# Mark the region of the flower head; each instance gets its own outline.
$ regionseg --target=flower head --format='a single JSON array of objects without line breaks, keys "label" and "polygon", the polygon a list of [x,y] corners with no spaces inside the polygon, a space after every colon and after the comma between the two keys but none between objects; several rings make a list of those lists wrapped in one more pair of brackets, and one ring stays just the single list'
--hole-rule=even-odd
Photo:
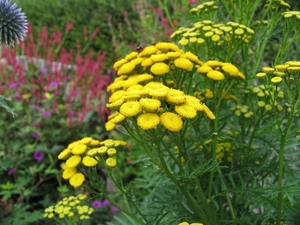
[{"label": "flower head", "polygon": [[156,127],[159,123],[160,122],[160,118],[154,113],[144,113],[139,116],[137,120],[138,126],[142,128],[144,130],[152,129]]},{"label": "flower head", "polygon": [[44,156],[43,152],[37,151],[35,151],[33,155],[33,158],[37,161],[39,162],[40,161],[44,158]]},{"label": "flower head", "polygon": [[101,202],[97,200],[96,200],[92,202],[91,206],[94,208],[98,208],[102,207],[102,202]]},{"label": "flower head", "polygon": [[27,22],[25,14],[23,12],[22,13],[20,8],[17,8],[17,4],[15,3],[12,4],[10,0],[1,0],[0,3],[0,45],[5,44],[8,46],[16,44],[20,44],[18,43],[23,40],[26,34],[27,30]]},{"label": "flower head", "polygon": [[10,175],[14,174],[17,170],[17,168],[12,168],[14,169],[11,169],[8,171],[8,175]]},{"label": "flower head", "polygon": [[161,113],[160,119],[163,126],[170,131],[175,132],[177,132],[181,130],[183,126],[183,122],[181,118],[176,114],[171,112],[166,112],[162,114]]},{"label": "flower head", "polygon": [[84,181],[84,179],[85,179],[83,174],[79,172],[77,173],[76,173],[71,177],[69,181],[70,185],[71,185],[76,188],[77,187],[81,186]]}]

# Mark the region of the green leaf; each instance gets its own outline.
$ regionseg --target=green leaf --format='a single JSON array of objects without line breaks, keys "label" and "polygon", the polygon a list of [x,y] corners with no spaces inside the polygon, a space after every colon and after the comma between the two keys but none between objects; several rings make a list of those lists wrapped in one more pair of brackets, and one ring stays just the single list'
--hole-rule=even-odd
[{"label": "green leaf", "polygon": [[11,110],[12,109],[8,106],[8,102],[9,102],[4,96],[0,95],[0,106],[4,108],[10,113],[11,113],[13,117],[17,115]]}]

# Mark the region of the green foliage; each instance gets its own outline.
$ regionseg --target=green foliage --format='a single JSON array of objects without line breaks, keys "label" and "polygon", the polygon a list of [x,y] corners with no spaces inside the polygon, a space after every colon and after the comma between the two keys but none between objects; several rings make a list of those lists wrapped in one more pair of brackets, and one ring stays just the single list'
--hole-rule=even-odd
[{"label": "green foliage", "polygon": [[[136,41],[134,34],[126,29],[122,14],[125,11],[129,12],[129,16],[133,19],[137,19],[137,14],[132,9],[133,0],[115,0],[111,1],[101,0],[66,0],[62,1],[58,0],[47,0],[43,1],[35,0],[16,0],[16,2],[26,14],[27,18],[31,23],[34,35],[37,37],[37,33],[45,26],[53,29],[55,25],[59,31],[64,31],[66,24],[73,21],[74,23],[67,40],[64,41],[63,46],[68,49],[73,49],[76,53],[77,45],[77,39],[89,46],[84,47],[85,45],[82,46],[81,53],[84,54],[91,48],[95,51],[106,52],[107,56],[106,60],[108,64],[112,64],[116,57],[113,44],[112,46],[112,36],[108,21],[109,14],[111,17],[111,22],[113,31],[117,37],[122,32],[123,35],[124,41],[128,44]],[[95,28],[99,28],[97,35],[92,43],[87,43]],[[87,31],[87,39],[84,38],[83,31],[86,27]],[[119,30],[121,25],[123,30]],[[54,30],[50,30],[51,33]]]}]

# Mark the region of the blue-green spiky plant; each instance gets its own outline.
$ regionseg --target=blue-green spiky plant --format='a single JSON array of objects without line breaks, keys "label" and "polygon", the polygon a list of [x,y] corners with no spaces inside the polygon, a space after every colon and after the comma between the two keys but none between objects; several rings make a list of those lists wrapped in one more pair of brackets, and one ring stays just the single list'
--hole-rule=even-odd
[{"label": "blue-green spiky plant", "polygon": [[25,14],[21,12],[21,8],[17,8],[17,4],[15,3],[12,4],[10,0],[0,0],[0,45],[5,44],[8,46],[14,46],[15,44],[19,44],[20,41],[22,41],[26,34],[27,30],[27,22]]}]

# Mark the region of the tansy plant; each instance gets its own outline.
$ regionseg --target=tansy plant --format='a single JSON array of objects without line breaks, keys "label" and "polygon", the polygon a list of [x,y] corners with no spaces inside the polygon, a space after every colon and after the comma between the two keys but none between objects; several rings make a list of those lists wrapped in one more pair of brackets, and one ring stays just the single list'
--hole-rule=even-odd
[{"label": "tansy plant", "polygon": [[[105,126],[108,131],[118,132],[121,136],[134,143],[137,159],[142,164],[140,168],[143,178],[124,184],[118,161],[118,152],[114,151],[111,156],[106,142],[114,143],[115,147],[126,144],[121,141],[98,141],[91,138],[85,138],[69,145],[58,157],[66,160],[62,175],[75,187],[88,184],[88,190],[95,194],[101,194],[124,213],[124,217],[115,217],[123,224],[201,224],[205,225],[228,224],[293,224],[300,212],[299,197],[299,179],[298,166],[299,158],[297,137],[299,109],[299,73],[300,63],[288,54],[299,35],[296,22],[299,18],[298,12],[290,11],[290,5],[284,1],[272,0],[262,3],[258,0],[250,1],[239,0],[233,1],[218,0],[220,1],[206,1],[190,11],[195,17],[192,26],[187,25],[174,32],[170,37],[179,43],[157,42],[128,54],[113,65],[117,75],[106,90],[111,94],[106,105],[111,112]],[[116,202],[105,191],[97,173],[99,165],[106,168],[109,176],[118,189],[124,196],[124,202]],[[280,35],[280,46],[272,38],[275,31]],[[271,44],[278,48],[269,48]]]}]

